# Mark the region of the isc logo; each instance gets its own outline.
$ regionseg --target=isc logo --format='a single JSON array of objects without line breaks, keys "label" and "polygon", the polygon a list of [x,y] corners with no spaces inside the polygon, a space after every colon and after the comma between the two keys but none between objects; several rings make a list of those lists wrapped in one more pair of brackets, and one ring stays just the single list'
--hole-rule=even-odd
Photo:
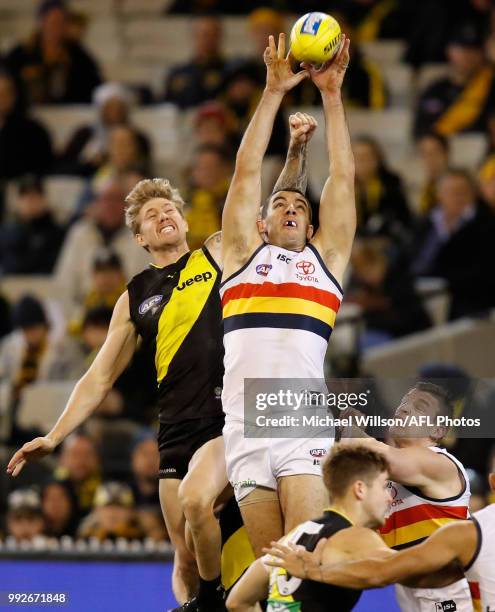
[{"label": "isc logo", "polygon": [[181,291],[196,282],[202,282],[202,281],[206,282],[212,278],[212,272],[205,272],[204,273],[195,275],[195,276],[184,281],[179,285],[178,285],[176,290]]},{"label": "isc logo", "polygon": [[289,263],[292,261],[292,258],[290,258],[286,255],[281,253],[277,255],[277,260],[284,262]]}]

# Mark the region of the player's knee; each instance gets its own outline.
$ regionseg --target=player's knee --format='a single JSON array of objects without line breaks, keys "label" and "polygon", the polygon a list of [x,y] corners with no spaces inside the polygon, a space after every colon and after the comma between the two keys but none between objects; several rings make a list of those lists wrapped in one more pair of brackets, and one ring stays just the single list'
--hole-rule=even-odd
[{"label": "player's knee", "polygon": [[183,481],[179,489],[179,499],[185,516],[188,522],[193,524],[201,520],[205,515],[209,515],[213,510],[213,505],[211,500],[208,495],[207,495],[195,486],[191,486],[187,481]]},{"label": "player's knee", "polygon": [[226,605],[227,610],[231,612],[240,612],[242,609],[240,602],[237,599],[234,592],[232,592],[228,597],[225,605]]}]

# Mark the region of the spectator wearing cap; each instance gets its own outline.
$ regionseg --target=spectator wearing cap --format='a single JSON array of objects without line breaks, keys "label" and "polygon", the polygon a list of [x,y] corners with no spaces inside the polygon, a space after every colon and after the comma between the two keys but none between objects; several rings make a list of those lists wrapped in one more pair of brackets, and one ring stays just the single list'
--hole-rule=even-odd
[{"label": "spectator wearing cap", "polygon": [[447,136],[461,132],[469,131],[480,132],[484,131],[488,114],[495,104],[495,68],[488,62],[484,51],[482,31],[473,24],[467,23],[456,29],[447,47],[447,53],[449,68],[449,75],[431,84],[421,95],[417,106],[414,131],[417,136],[426,131],[433,130],[442,135]]},{"label": "spectator wearing cap", "polygon": [[184,109],[199,105],[204,102],[215,98],[222,83],[226,62],[222,55],[222,27],[220,19],[212,15],[196,17],[192,23],[191,41],[193,45],[193,56],[187,63],[171,67],[165,86],[164,100],[175,104]]},{"label": "spectator wearing cap", "polygon": [[234,150],[234,140],[232,136],[232,130],[231,119],[225,107],[219,101],[210,101],[204,103],[198,107],[194,120],[194,128],[193,136],[195,147],[196,148],[206,145],[220,146],[233,152]]},{"label": "spectator wearing cap", "polygon": [[[114,126],[132,126],[130,115],[133,104],[133,98],[131,93],[125,85],[114,82],[108,82],[97,87],[93,92],[93,107],[95,111],[95,120],[93,124],[82,126],[73,133],[62,155],[59,163],[61,168],[66,172],[89,176],[108,159],[110,143],[110,132]],[[149,139],[140,131],[134,129],[139,148],[145,157],[149,157],[151,149]]]},{"label": "spectator wearing cap", "polygon": [[80,432],[75,432],[67,437],[63,442],[58,465],[54,472],[54,479],[72,488],[77,500],[77,509],[79,516],[87,514],[93,506],[96,491],[101,483],[100,456],[95,444],[89,436]]},{"label": "spectator wearing cap", "polygon": [[77,512],[77,500],[74,490],[68,483],[54,480],[45,484],[42,489],[41,496],[41,502],[42,510],[45,522],[45,529],[46,535],[53,537],[70,536],[74,536],[77,526],[78,521]]},{"label": "spectator wearing cap", "polygon": [[15,217],[13,221],[0,227],[0,271],[4,274],[51,274],[63,241],[64,232],[61,226],[55,220],[44,192],[42,181],[38,177],[28,175],[22,178],[18,184],[17,196],[15,202]]},{"label": "spectator wearing cap", "polygon": [[23,105],[19,100],[18,92],[14,79],[6,71],[0,71],[0,180],[9,180],[17,178],[28,173],[40,175],[48,173],[52,167],[53,158],[51,138],[46,129],[37,121],[29,117],[26,113]]},{"label": "spectator wearing cap", "polygon": [[185,217],[189,226],[188,237],[188,243],[191,249],[199,248],[210,235],[220,230],[222,212],[229,186],[232,173],[232,158],[228,151],[219,146],[211,145],[203,145],[196,151],[192,163],[187,199],[189,203]]},{"label": "spectator wearing cap", "polygon": [[137,436],[132,450],[131,461],[131,467],[132,475],[131,486],[135,501],[137,507],[148,507],[153,506],[159,509],[160,507],[158,492],[158,484],[159,456],[156,436],[152,430],[142,430]]},{"label": "spectator wearing cap", "polygon": [[121,182],[112,178],[103,183],[91,204],[86,211],[86,215],[72,226],[63,244],[55,269],[56,281],[69,313],[77,312],[78,306],[84,303],[84,298],[92,288],[92,272],[95,256],[102,247],[109,248],[120,257],[126,281],[142,270],[150,262],[147,253],[136,244],[131,233],[126,227],[124,218],[125,194]]},{"label": "spectator wearing cap", "polygon": [[99,69],[95,61],[82,46],[68,38],[66,23],[67,17],[66,4],[61,0],[42,0],[37,11],[38,26],[27,42],[15,46],[6,56],[5,63],[7,67],[21,85],[27,101],[33,104],[84,104],[90,102],[93,89],[101,82]]},{"label": "spectator wearing cap", "polygon": [[495,306],[495,281],[492,271],[493,236],[495,232],[493,215],[477,204],[476,186],[469,173],[462,169],[450,168],[439,180],[437,184],[438,206],[434,208],[418,229],[414,250],[412,271],[417,276],[442,278],[446,280],[452,297],[450,319],[478,314]]},{"label": "spectator wearing cap", "polygon": [[419,196],[418,212],[422,215],[428,214],[437,204],[436,184],[439,179],[449,168],[450,151],[448,139],[441,135],[434,132],[429,132],[420,136],[416,143],[416,147],[423,171],[424,181]]},{"label": "spectator wearing cap", "polygon": [[144,533],[139,522],[135,508],[132,492],[127,484],[111,481],[101,484],[98,488],[95,495],[93,509],[80,526],[78,536],[84,538],[95,537],[101,541],[109,539],[125,538],[131,540],[144,538]]},{"label": "spectator wearing cap", "polygon": [[19,489],[10,493],[7,500],[7,512],[6,521],[7,535],[12,537],[19,542],[24,541],[31,541],[38,536],[44,535],[45,525],[41,506],[40,495],[33,489]]},{"label": "spectator wearing cap", "polygon": [[78,371],[78,358],[73,344],[57,326],[51,324],[43,306],[34,296],[24,296],[13,306],[12,314],[13,331],[4,337],[0,345],[0,386],[6,405],[10,407],[13,413],[13,424],[12,439],[17,443],[29,436],[18,427],[16,421],[16,411],[22,392],[26,385],[42,380],[72,380]]}]

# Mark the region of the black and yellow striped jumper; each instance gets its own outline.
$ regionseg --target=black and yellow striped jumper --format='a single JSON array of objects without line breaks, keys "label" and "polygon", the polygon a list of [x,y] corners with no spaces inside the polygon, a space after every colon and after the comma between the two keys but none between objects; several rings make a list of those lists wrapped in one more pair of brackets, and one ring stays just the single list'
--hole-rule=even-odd
[{"label": "black and yellow striped jumper", "polygon": [[223,374],[223,338],[219,286],[221,273],[207,247],[185,254],[173,264],[161,268],[151,265],[131,280],[128,286],[131,319],[146,346],[154,353],[158,386],[160,477],[182,479],[186,475],[189,461],[196,450],[212,439],[221,435],[224,420],[220,397]]}]

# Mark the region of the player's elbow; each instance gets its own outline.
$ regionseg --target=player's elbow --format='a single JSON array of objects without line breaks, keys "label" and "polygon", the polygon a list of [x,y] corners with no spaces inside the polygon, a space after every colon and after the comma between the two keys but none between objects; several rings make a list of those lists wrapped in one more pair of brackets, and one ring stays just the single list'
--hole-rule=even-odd
[{"label": "player's elbow", "polygon": [[366,588],[381,588],[386,586],[392,583],[393,581],[387,571],[386,564],[382,561],[371,561],[371,566],[364,579],[364,581],[366,584]]},{"label": "player's elbow", "polygon": [[84,375],[79,384],[92,391],[92,393],[98,398],[104,399],[113,386],[113,379],[110,373],[101,372],[96,369],[91,369]]},{"label": "player's elbow", "polygon": [[373,572],[375,573],[370,573],[370,575],[366,576],[365,580],[366,584],[366,588],[372,589],[373,588],[379,588],[387,586],[390,582],[386,580],[384,575],[377,572]]}]

